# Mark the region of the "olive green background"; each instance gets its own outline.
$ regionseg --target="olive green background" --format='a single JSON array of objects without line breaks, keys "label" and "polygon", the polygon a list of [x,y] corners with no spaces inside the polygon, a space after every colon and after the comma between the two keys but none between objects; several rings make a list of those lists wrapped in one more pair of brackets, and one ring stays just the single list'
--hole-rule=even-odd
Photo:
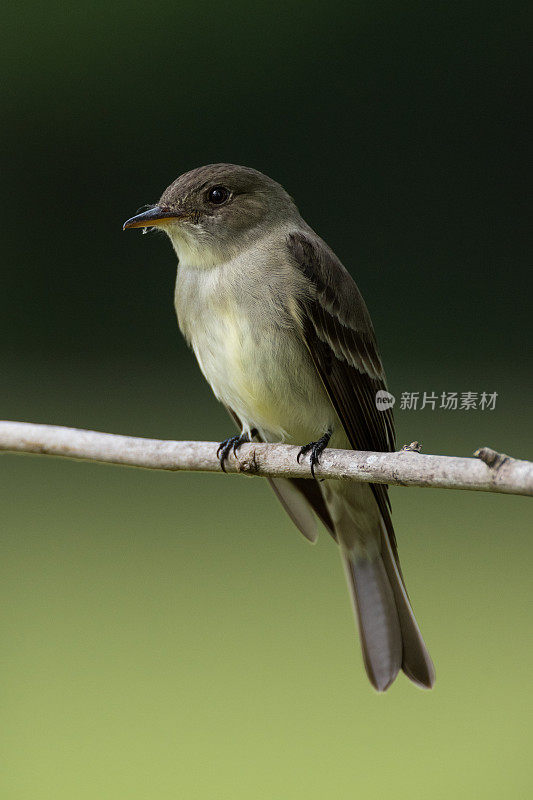
[{"label": "olive green background", "polygon": [[[498,392],[495,411],[396,411],[399,444],[419,438],[427,452],[467,455],[482,444],[531,459],[530,260],[527,244],[527,126],[530,7],[527,3],[141,3],[134,1],[82,4],[24,2],[4,9],[2,41],[2,249],[0,337],[0,417],[159,437],[219,440],[232,432],[177,331],[172,304],[175,258],[164,236],[122,233],[120,224],[182,172],[205,162],[227,160],[260,168],[287,186],[306,218],[339,254],[356,278],[373,316],[392,392]],[[1,800],[272,798],[525,798],[531,796],[531,508],[529,499],[437,490],[392,489],[394,516],[408,589],[438,670],[435,691],[424,694],[401,677],[385,696],[376,696],[365,679],[338,554],[325,532],[314,549],[300,537],[261,479],[162,474],[34,457],[4,456],[1,460]]]}]

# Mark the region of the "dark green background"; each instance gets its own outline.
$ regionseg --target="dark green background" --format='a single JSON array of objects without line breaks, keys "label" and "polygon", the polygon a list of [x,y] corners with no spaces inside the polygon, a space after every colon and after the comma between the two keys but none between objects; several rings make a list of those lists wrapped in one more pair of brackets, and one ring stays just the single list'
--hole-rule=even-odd
[{"label": "dark green background", "polygon": [[[172,303],[175,258],[165,237],[122,233],[120,224],[183,171],[216,160],[253,165],[284,183],[309,221],[342,258],[359,282],[374,319],[392,391],[497,391],[493,412],[396,411],[399,443],[420,438],[426,452],[467,454],[484,443],[521,457],[531,457],[530,268],[527,195],[530,11],[527,3],[144,3],[40,4],[27,2],[4,8],[2,42],[2,252],[0,336],[0,416],[161,437],[221,439],[231,430],[177,332]],[[384,698],[371,693],[362,671],[338,556],[325,535],[316,549],[305,546],[260,480],[158,474],[24,457],[2,458],[2,712],[3,798],[322,798],[327,797],[492,798],[529,796],[532,782],[529,754],[531,633],[530,622],[531,505],[523,498],[398,489],[392,491],[401,554],[415,608],[438,668],[436,691],[424,695],[401,679]]]}]

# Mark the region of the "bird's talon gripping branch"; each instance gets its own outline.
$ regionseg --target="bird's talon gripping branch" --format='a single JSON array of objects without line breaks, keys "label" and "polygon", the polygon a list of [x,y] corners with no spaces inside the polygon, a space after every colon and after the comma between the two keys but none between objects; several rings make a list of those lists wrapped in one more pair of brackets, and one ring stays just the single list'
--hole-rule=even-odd
[{"label": "bird's talon gripping branch", "polygon": [[320,456],[327,446],[331,438],[332,433],[329,429],[319,440],[309,443],[301,448],[297,456],[297,462],[300,463],[300,458],[310,453],[310,459],[311,473],[314,479],[315,477],[315,466],[319,464]]},{"label": "bird's talon gripping branch", "polygon": [[[217,453],[222,471],[226,472],[225,462],[232,451],[235,457],[240,446],[251,441],[249,434],[245,432],[238,435],[235,435],[221,442],[218,447]],[[253,437],[256,433],[255,428],[252,432]]]}]

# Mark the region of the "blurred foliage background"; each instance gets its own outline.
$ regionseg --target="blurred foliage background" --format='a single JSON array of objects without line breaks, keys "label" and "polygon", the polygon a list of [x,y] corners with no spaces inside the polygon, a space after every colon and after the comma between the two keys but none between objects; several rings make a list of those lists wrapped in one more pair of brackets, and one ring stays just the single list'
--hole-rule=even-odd
[{"label": "blurred foliage background", "polygon": [[[392,391],[498,391],[495,411],[396,411],[399,444],[419,438],[426,452],[469,454],[483,443],[520,457],[531,457],[530,258],[527,247],[526,165],[530,4],[466,2],[283,3],[203,2],[40,4],[27,0],[2,10],[2,313],[0,317],[0,417],[63,424],[141,435],[220,440],[232,430],[177,332],[172,303],[175,258],[165,237],[122,234],[121,223],[186,169],[216,160],[254,165],[286,185],[307,219],[338,253],[357,279],[374,319]],[[530,505],[526,499],[428,490],[391,490],[401,555],[415,609],[438,669],[435,691],[422,694],[401,678],[385,696],[374,695],[364,676],[338,555],[325,533],[314,549],[303,542],[261,480],[162,474],[28,457],[2,457],[1,611],[2,797],[11,800],[77,798],[382,798],[531,797],[531,531]]]}]

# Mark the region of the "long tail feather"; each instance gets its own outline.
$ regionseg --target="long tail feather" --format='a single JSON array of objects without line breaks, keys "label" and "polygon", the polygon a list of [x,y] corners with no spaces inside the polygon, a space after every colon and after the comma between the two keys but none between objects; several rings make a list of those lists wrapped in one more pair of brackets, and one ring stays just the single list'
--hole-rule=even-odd
[{"label": "long tail feather", "polygon": [[378,691],[385,691],[395,679],[402,665],[402,634],[395,599],[383,561],[379,555],[372,560],[356,558],[353,554],[341,550],[358,623],[365,667],[370,681]]},{"label": "long tail feather", "polygon": [[386,531],[383,531],[382,544],[382,556],[385,568],[394,596],[400,624],[403,644],[402,669],[407,676],[415,683],[422,688],[431,689],[435,681],[435,671],[433,663],[423,639],[412,609],[406,589],[398,568]]}]

